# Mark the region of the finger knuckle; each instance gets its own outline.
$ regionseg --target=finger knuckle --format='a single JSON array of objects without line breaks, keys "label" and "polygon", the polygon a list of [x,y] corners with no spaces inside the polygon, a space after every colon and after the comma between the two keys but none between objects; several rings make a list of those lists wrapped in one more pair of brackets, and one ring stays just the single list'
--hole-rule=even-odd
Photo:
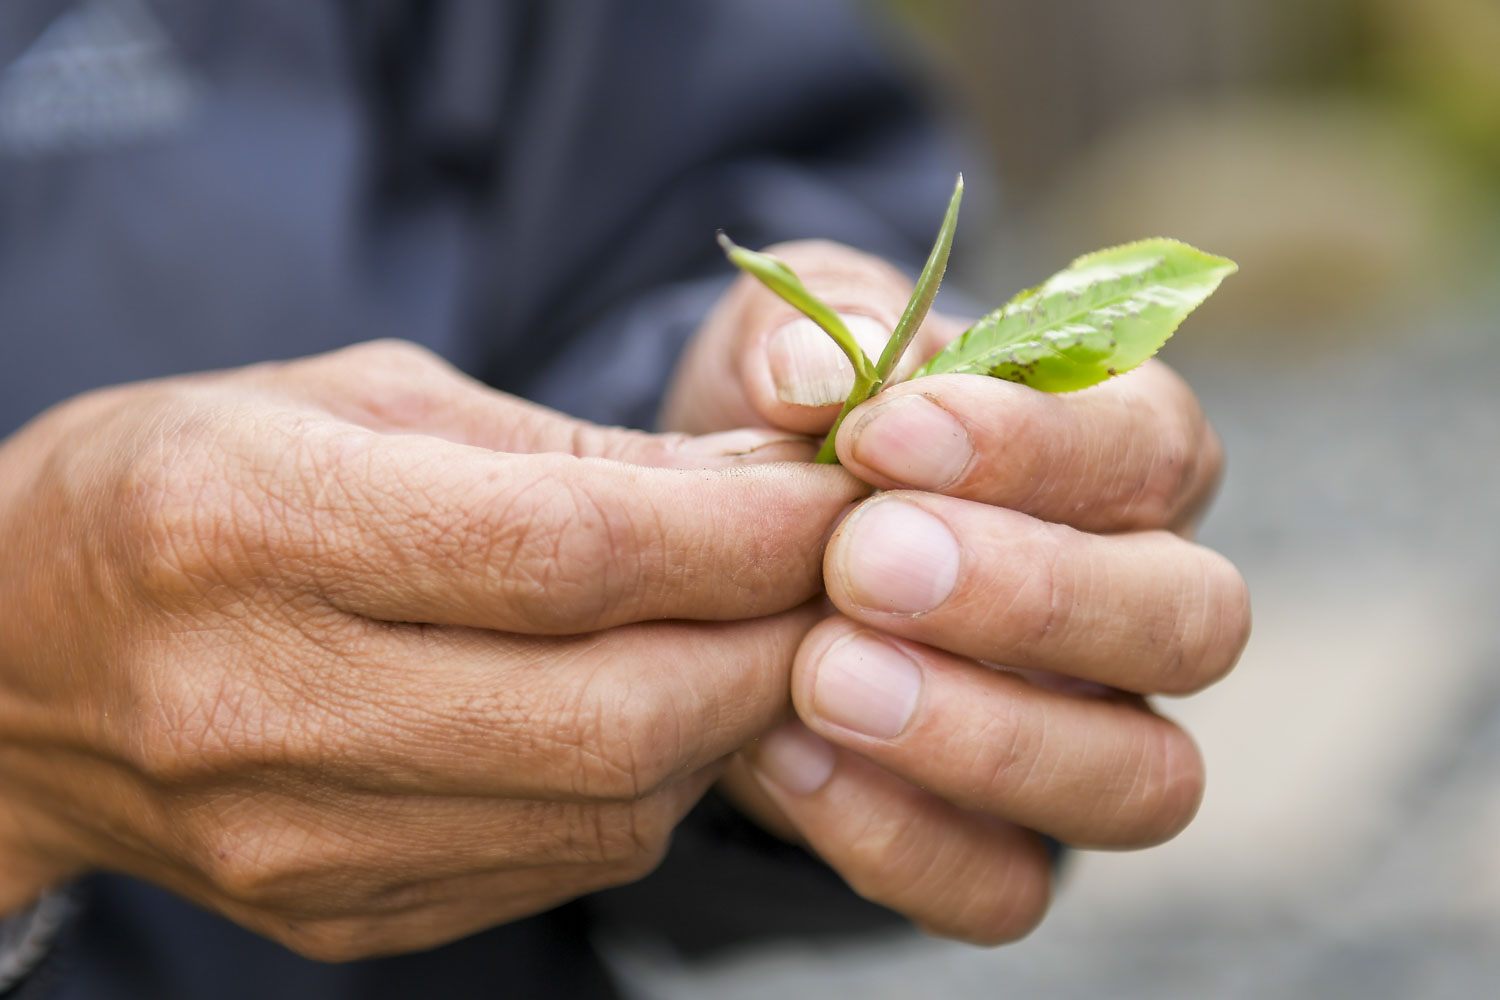
[{"label": "finger knuckle", "polygon": [[306,855],[305,848],[313,838],[259,819],[231,823],[209,817],[209,829],[196,837],[196,867],[216,891],[238,903],[258,909],[279,911],[296,910],[302,887],[319,866]]},{"label": "finger knuckle", "polygon": [[594,861],[640,877],[653,869],[664,855],[671,836],[673,823],[671,813],[659,803],[642,801],[590,810],[589,853]]},{"label": "finger knuckle", "polygon": [[331,652],[321,653],[298,631],[263,620],[252,627],[256,642],[237,641],[229,652],[217,629],[185,629],[172,636],[171,651],[153,658],[140,658],[130,671],[132,708],[119,732],[121,757],[147,779],[165,787],[194,788],[228,784],[253,772],[292,771],[307,773],[322,769],[345,748],[351,706],[330,707],[333,692],[315,693],[306,679],[287,679],[303,673],[310,677],[343,660]]},{"label": "finger knuckle", "polygon": [[494,502],[477,528],[481,536],[474,543],[487,547],[489,574],[506,605],[536,632],[558,634],[588,631],[605,625],[624,612],[621,603],[640,593],[643,583],[652,577],[643,572],[636,529],[617,503],[599,499],[564,468]]},{"label": "finger knuckle", "polygon": [[328,461],[341,453],[326,434],[315,433],[313,418],[298,413],[223,415],[209,409],[163,426],[121,466],[113,497],[132,579],[158,602],[170,607],[189,601],[199,611],[203,597],[238,598],[248,582],[260,584],[297,569],[300,559],[317,543],[316,531],[326,525],[322,511]]},{"label": "finger knuckle", "polygon": [[351,366],[402,373],[409,377],[414,371],[429,370],[449,370],[449,364],[429,348],[411,341],[397,338],[381,338],[346,347],[325,355],[319,360],[326,362],[328,367],[346,369]]},{"label": "finger knuckle", "polygon": [[462,385],[470,381],[447,361],[426,347],[405,340],[388,339],[368,342],[339,350],[312,360],[302,376],[314,382],[317,392],[336,389],[344,402],[358,402],[362,421],[399,428],[407,428],[421,424],[424,418],[449,406]]},{"label": "finger knuckle", "polygon": [[990,634],[1001,637],[1005,646],[1028,650],[1051,643],[1068,630],[1075,605],[1075,584],[1065,552],[1064,539],[1058,534],[1071,529],[1018,518],[1008,528],[1003,558],[995,561],[990,568],[998,586],[980,589],[978,597],[985,602],[981,617]]},{"label": "finger knuckle", "polygon": [[668,845],[663,844],[658,851],[644,852],[614,863],[596,866],[594,871],[584,880],[586,891],[594,891],[623,886],[637,882],[649,876],[659,868],[665,859]]},{"label": "finger knuckle", "polygon": [[173,603],[196,599],[240,577],[249,541],[226,449],[214,442],[215,432],[202,417],[162,427],[123,462],[111,496],[110,509],[124,551],[120,563],[129,568],[135,582],[158,602]]},{"label": "finger knuckle", "polygon": [[908,913],[923,930],[934,935],[984,946],[1008,943],[1024,937],[1040,923],[1050,906],[1052,881],[1051,860],[1037,838],[1028,834],[1003,845],[987,844],[977,851],[973,844],[950,843],[947,850],[929,845],[922,865],[913,866],[897,880],[888,875],[884,893],[874,897]]},{"label": "finger knuckle", "polygon": [[571,664],[585,675],[576,683],[549,688],[533,701],[534,731],[550,748],[549,784],[556,793],[589,801],[634,802],[646,799],[680,775],[686,766],[683,727],[674,695],[666,685],[646,678],[627,685],[589,682],[605,668],[591,661],[595,644],[589,643],[590,651],[580,654],[588,660]]},{"label": "finger knuckle", "polygon": [[900,892],[901,887],[895,884],[901,873],[911,870],[922,855],[922,847],[910,826],[894,816],[867,816],[853,831],[846,848],[847,872],[852,886],[868,899],[879,900]]},{"label": "finger knuckle", "polygon": [[618,732],[616,743],[627,748],[634,781],[634,799],[642,799],[657,794],[700,762],[694,758],[701,750],[688,736],[690,726],[683,701],[662,682],[640,690],[627,714],[617,718]]},{"label": "finger knuckle", "polygon": [[622,802],[638,802],[660,791],[672,779],[680,775],[681,757],[680,741],[675,720],[667,713],[645,709],[628,717],[618,709],[605,714],[597,709],[591,713],[592,718],[578,727],[592,735],[580,742],[579,791],[589,797]]},{"label": "finger knuckle", "polygon": [[332,919],[313,921],[278,921],[268,934],[291,951],[309,960],[331,964],[342,964],[379,956],[388,950],[379,943],[382,939],[371,934],[368,920]]},{"label": "finger knuckle", "polygon": [[167,787],[194,787],[222,781],[241,773],[260,757],[253,734],[264,730],[253,717],[257,713],[250,691],[225,675],[213,664],[197,670],[173,666],[157,669],[145,686],[143,704],[134,721],[131,744],[126,755],[138,772],[155,783]]},{"label": "finger knuckle", "polygon": [[1018,703],[1012,702],[1006,708],[984,716],[974,737],[965,741],[973,757],[966,763],[967,772],[976,777],[977,805],[991,808],[1013,796],[1033,779],[1039,754],[1033,737],[1034,729],[1024,718]]},{"label": "finger knuckle", "polygon": [[1199,572],[1185,584],[1178,612],[1178,633],[1159,687],[1164,694],[1190,694],[1201,690],[1223,678],[1235,665],[1249,639],[1251,618],[1248,586],[1235,566],[1222,556],[1207,549],[1196,549]]},{"label": "finger knuckle", "polygon": [[1133,769],[1134,779],[1111,827],[1120,846],[1147,847],[1172,839],[1192,821],[1201,802],[1205,785],[1204,768],[1201,755],[1186,733],[1164,720],[1156,720],[1156,724],[1141,739]]}]

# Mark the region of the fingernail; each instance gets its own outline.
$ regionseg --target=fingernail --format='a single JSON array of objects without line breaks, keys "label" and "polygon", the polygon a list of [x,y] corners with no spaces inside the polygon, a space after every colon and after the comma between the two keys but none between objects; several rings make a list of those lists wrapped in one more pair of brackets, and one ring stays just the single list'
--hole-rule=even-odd
[{"label": "fingernail", "polygon": [[879,498],[864,504],[849,517],[835,540],[833,566],[850,600],[862,608],[881,612],[915,614],[931,610],[941,604],[953,590],[958,578],[960,552],[957,540],[944,521],[911,504],[892,498]]},{"label": "fingernail", "polygon": [[813,709],[826,721],[874,738],[889,739],[899,735],[915,713],[922,686],[922,673],[917,664],[893,646],[866,633],[856,633],[831,647],[819,662],[813,688]]},{"label": "fingernail", "polygon": [[853,428],[852,455],[856,461],[895,481],[914,488],[934,490],[943,488],[956,481],[972,460],[973,448],[965,427],[945,409],[923,395],[903,395],[879,402]]},{"label": "fingernail", "polygon": [[[781,327],[770,335],[767,345],[768,365],[778,399],[789,404],[805,406],[822,406],[843,402],[853,386],[853,369],[847,357],[822,329],[809,319],[800,318]],[[891,332],[881,322],[860,314],[839,314],[853,337],[871,357],[878,356]]]},{"label": "fingernail", "polygon": [[751,428],[701,435],[684,439],[676,446],[679,453],[692,457],[715,458],[730,458],[741,457],[770,446],[792,444],[803,446],[808,445],[808,438],[786,432]]},{"label": "fingernail", "polygon": [[753,759],[754,767],[764,776],[790,794],[801,796],[814,793],[828,782],[834,768],[835,752],[831,745],[814,734],[795,719],[759,739]]}]

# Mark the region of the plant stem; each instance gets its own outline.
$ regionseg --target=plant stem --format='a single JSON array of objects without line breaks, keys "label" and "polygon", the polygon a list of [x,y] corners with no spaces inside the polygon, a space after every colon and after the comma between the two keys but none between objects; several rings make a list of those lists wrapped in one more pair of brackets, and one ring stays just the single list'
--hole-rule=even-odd
[{"label": "plant stem", "polygon": [[876,394],[882,386],[882,381],[872,376],[862,376],[857,371],[854,386],[822,443],[814,461],[820,464],[838,464],[835,442],[838,430],[846,417],[853,409]]},{"label": "plant stem", "polygon": [[935,242],[901,318],[886,345],[877,364],[871,362],[835,311],[808,291],[787,265],[773,256],[739,247],[721,231],[716,239],[732,263],[761,281],[766,287],[807,316],[823,329],[850,360],[854,373],[854,386],[819,449],[815,463],[838,464],[834,439],[847,414],[879,391],[886,383],[928,313],[942,279],[953,240],[963,189],[963,179],[960,173]]},{"label": "plant stem", "polygon": [[886,345],[872,373],[862,372],[859,363],[855,362],[855,384],[818,451],[815,462],[826,464],[838,464],[835,443],[837,432],[850,411],[880,391],[890,377],[925,318],[940,286],[950,252],[963,192],[963,179],[960,173],[935,242],[901,318]]}]

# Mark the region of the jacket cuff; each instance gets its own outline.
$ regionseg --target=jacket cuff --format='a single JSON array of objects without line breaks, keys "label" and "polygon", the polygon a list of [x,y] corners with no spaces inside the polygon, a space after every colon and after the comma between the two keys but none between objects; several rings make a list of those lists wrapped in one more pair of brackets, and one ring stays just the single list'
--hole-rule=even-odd
[{"label": "jacket cuff", "polygon": [[0,995],[7,995],[19,987],[47,956],[52,945],[72,912],[72,903],[65,891],[54,891],[45,894],[29,907],[0,920]]}]

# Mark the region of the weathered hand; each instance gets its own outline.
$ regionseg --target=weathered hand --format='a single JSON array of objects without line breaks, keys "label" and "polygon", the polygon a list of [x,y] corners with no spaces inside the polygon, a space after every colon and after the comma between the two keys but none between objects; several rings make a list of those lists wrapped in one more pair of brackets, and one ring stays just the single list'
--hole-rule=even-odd
[{"label": "weathered hand", "polygon": [[820,589],[819,555],[834,520],[864,488],[842,471],[788,463],[742,467],[767,456],[809,454],[770,435],[737,433],[700,439],[599,429],[481,387],[411,345],[373,344],[309,360],[106,390],[62,404],[0,445],[0,913],[52,882],[92,868],[119,870],[163,884],[307,955],[336,959],[422,948],[644,873],[660,858],[672,826],[719,773],[718,760],[785,718],[788,671],[796,646],[820,614],[802,605]]},{"label": "weathered hand", "polygon": [[[1141,847],[1168,838],[1189,821],[1201,794],[1204,769],[1190,737],[1150,709],[1141,695],[1191,692],[1229,670],[1246,640],[1249,617],[1245,586],[1228,561],[1184,539],[1221,473],[1221,451],[1190,390],[1162,364],[1151,365],[1087,391],[1057,397],[981,376],[944,376],[897,385],[851,413],[838,435],[839,458],[852,473],[887,491],[867,501],[842,523],[825,553],[825,584],[839,615],[817,626],[799,648],[791,686],[799,718],[759,741],[732,769],[725,786],[765,824],[806,841],[861,892],[940,934],[990,943],[1017,937],[1036,924],[1048,905],[1050,868],[1038,831],[1082,846]],[[791,357],[788,336],[770,332],[792,317],[769,296],[742,278],[694,347],[666,413],[676,426],[704,430],[732,420],[814,433],[828,426],[849,386],[835,349],[811,334],[794,342],[807,353]],[[854,307],[892,325],[910,287],[882,263],[832,244],[778,247],[812,290],[839,309]],[[939,316],[925,327],[912,362],[929,355],[960,328]],[[708,366],[715,356],[731,359],[718,374]]]}]

